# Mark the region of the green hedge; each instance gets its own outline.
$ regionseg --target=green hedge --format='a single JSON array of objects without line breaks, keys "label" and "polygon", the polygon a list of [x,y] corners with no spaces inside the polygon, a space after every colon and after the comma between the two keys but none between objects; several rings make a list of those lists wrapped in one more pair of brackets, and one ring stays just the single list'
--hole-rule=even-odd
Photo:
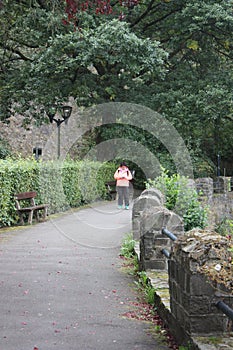
[{"label": "green hedge", "polygon": [[9,159],[0,161],[0,227],[6,226],[10,226],[18,222],[18,216],[15,208],[14,195],[19,192],[31,191],[33,190],[37,191],[37,195],[36,200],[37,204],[44,203],[49,203],[49,214],[64,211],[71,207],[78,207],[84,204],[92,202],[101,198],[105,198],[106,194],[105,182],[113,179],[113,175],[115,170],[115,165],[111,163],[103,163],[87,161],[74,161],[56,162],[52,161],[46,162],[37,162],[33,159],[25,160],[20,159],[18,160]]}]

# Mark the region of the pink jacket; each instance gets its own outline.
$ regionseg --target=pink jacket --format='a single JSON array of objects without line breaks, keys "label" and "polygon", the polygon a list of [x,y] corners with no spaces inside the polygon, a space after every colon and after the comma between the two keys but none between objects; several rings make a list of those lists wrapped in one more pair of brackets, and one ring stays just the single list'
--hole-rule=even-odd
[{"label": "pink jacket", "polygon": [[130,171],[127,167],[119,167],[116,171],[114,175],[114,179],[117,180],[116,185],[116,186],[120,186],[127,187],[129,186],[129,181],[132,180],[132,175]]}]

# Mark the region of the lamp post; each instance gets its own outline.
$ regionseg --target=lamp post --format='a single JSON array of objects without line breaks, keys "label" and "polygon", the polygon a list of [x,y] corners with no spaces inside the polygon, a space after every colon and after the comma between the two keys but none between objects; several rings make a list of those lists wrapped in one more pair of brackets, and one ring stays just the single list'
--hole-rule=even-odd
[{"label": "lamp post", "polygon": [[62,106],[60,110],[61,110],[61,117],[55,118],[56,112],[55,110],[55,113],[49,112],[47,114],[49,118],[50,122],[51,123],[56,122],[58,131],[58,146],[57,151],[58,149],[58,155],[57,153],[58,160],[60,157],[60,129],[61,125],[64,121],[67,123],[72,111],[72,107],[70,106]]},{"label": "lamp post", "polygon": [[220,161],[221,157],[220,159],[220,154],[217,154],[217,175],[219,178],[221,169],[220,166]]}]

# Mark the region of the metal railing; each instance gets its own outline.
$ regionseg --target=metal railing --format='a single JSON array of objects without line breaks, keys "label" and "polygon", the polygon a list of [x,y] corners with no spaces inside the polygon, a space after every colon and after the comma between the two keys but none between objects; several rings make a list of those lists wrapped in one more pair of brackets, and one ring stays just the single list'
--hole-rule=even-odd
[{"label": "metal railing", "polygon": [[176,236],[171,232],[165,228],[162,228],[162,234],[166,235],[168,237],[173,241],[176,241],[177,240],[177,236]]},{"label": "metal railing", "polygon": [[[165,228],[162,229],[162,234],[166,235],[169,238],[173,241],[176,241],[177,239],[177,237],[171,232]],[[163,248],[161,251],[164,256],[165,254],[165,257],[169,259],[170,257],[170,253],[167,249]]]},{"label": "metal railing", "polygon": [[164,256],[165,254],[166,258],[170,259],[168,258],[170,258],[170,253],[167,249],[163,248],[161,251]]},{"label": "metal railing", "polygon": [[233,309],[232,309],[226,304],[222,301],[219,301],[214,305],[220,310],[233,321]]}]

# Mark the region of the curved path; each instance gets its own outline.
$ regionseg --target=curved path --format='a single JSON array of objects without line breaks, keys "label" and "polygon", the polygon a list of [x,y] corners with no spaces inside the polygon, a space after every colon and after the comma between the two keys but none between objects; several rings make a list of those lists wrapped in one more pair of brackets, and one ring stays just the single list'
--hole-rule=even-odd
[{"label": "curved path", "polygon": [[145,322],[124,318],[122,315],[132,309],[132,302],[137,300],[132,285],[133,281],[131,277],[121,271],[121,262],[119,258],[120,245],[125,234],[130,231],[131,210],[116,210],[116,202],[109,202],[50,218],[45,222],[30,226],[0,231],[0,350],[86,350],[168,350],[167,346],[160,343],[150,332],[150,325]]}]

